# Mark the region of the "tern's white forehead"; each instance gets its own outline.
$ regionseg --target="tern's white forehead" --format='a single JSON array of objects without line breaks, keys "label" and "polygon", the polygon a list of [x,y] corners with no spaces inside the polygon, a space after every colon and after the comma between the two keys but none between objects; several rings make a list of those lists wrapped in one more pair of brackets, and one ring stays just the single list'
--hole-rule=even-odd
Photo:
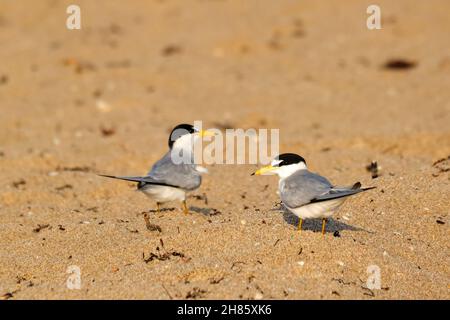
[{"label": "tern's white forehead", "polygon": [[273,161],[272,159],[271,166],[272,166],[274,167],[279,165],[282,161],[283,160],[275,159]]}]

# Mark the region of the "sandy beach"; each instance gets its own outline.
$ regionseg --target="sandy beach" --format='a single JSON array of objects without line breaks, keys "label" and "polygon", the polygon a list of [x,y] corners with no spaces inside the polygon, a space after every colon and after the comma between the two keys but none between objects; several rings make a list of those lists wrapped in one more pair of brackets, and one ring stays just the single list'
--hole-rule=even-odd
[{"label": "sandy beach", "polygon": [[[0,299],[450,299],[450,82],[449,1],[377,1],[382,13],[382,30],[368,30],[366,9],[373,1],[220,0],[214,1],[120,1],[116,0],[76,1],[81,9],[81,30],[66,29],[66,8],[75,1],[0,1]],[[136,190],[135,184],[101,178],[95,174],[142,175],[168,150],[167,137],[174,125],[201,120],[205,128],[279,128],[281,152],[296,152],[305,158],[311,171],[320,173],[338,185],[349,185],[357,181],[377,188],[350,198],[329,222],[325,236],[320,233],[321,221],[306,220],[301,233],[297,232],[297,218],[282,209],[277,191],[278,178],[269,176],[251,177],[258,165],[209,165],[201,187],[187,198],[191,214],[184,215],[178,203],[168,204],[160,214],[154,212],[155,204]],[[366,287],[373,268],[379,271],[381,287],[377,290]],[[71,288],[66,284],[75,267],[80,271],[81,288]],[[160,231],[148,230],[143,217],[145,211]],[[376,160],[379,171],[375,179],[366,167]]]}]

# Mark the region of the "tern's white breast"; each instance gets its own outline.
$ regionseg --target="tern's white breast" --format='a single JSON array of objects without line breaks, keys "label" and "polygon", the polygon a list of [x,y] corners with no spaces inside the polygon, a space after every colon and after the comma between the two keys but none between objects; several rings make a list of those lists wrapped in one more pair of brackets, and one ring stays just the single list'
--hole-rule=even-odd
[{"label": "tern's white breast", "polygon": [[139,190],[149,197],[157,202],[163,203],[173,201],[181,201],[185,200],[185,191],[181,189],[172,187],[156,185],[147,185],[143,188]]},{"label": "tern's white breast", "polygon": [[292,208],[286,207],[298,217],[303,219],[312,218],[327,218],[334,214],[335,211],[342,205],[346,198],[341,198],[332,200],[325,201],[312,203],[296,208]]}]

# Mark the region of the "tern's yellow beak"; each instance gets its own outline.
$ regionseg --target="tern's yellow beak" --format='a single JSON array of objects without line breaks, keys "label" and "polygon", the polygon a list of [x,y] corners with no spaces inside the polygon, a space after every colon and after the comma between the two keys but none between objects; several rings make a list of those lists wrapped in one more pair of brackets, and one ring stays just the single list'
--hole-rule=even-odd
[{"label": "tern's yellow beak", "polygon": [[272,166],[273,165],[270,165],[263,167],[259,169],[251,175],[263,175],[270,172],[274,171],[277,168]]},{"label": "tern's yellow beak", "polygon": [[200,136],[201,137],[215,136],[215,132],[204,130],[202,130],[199,132]]}]

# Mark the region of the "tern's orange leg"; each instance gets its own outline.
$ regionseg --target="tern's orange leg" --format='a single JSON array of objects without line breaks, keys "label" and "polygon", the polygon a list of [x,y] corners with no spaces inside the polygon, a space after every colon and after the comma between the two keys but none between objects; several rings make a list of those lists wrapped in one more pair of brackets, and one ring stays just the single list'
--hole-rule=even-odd
[{"label": "tern's orange leg", "polygon": [[189,213],[189,212],[186,202],[186,200],[183,200],[182,204],[183,210],[183,211],[187,216]]},{"label": "tern's orange leg", "polygon": [[322,221],[322,233],[324,236],[325,232],[327,219],[325,218],[323,218]]}]

